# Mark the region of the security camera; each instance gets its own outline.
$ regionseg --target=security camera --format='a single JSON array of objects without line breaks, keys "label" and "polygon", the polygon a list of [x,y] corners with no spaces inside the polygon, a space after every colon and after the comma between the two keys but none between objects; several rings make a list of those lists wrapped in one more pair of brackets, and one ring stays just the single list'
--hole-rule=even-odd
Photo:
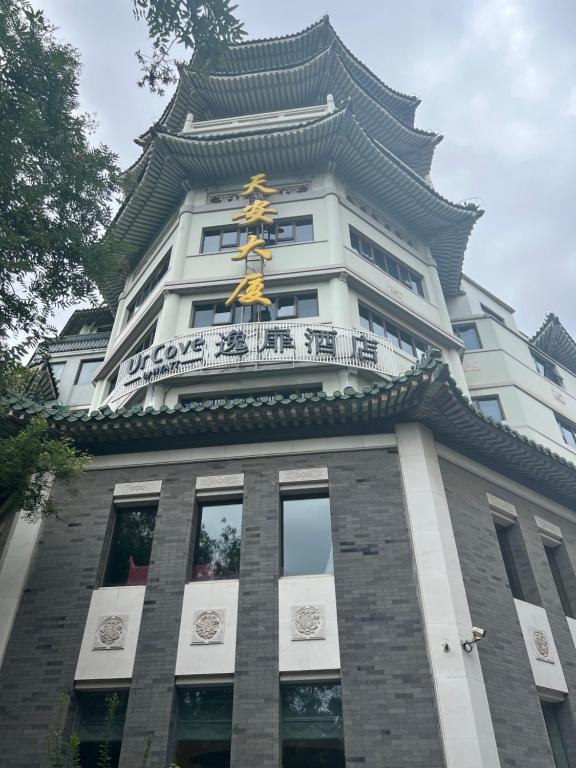
[{"label": "security camera", "polygon": [[486,636],[486,630],[482,628],[477,627],[473,627],[472,630],[473,640],[465,640],[460,643],[465,652],[470,653],[473,649],[474,645]]}]

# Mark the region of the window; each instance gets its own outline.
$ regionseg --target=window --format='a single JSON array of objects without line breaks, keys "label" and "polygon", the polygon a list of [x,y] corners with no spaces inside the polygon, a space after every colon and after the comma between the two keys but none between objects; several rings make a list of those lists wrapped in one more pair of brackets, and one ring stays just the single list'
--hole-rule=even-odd
[{"label": "window", "polygon": [[127,313],[127,320],[131,319],[155,288],[162,280],[168,271],[171,253],[171,248],[159,264],[147,279],[137,293],[128,306]]},{"label": "window", "polygon": [[223,392],[218,395],[214,393],[207,394],[203,396],[196,394],[188,396],[181,396],[179,400],[181,405],[187,407],[199,405],[207,406],[222,405],[235,401],[245,402],[249,399],[264,399],[270,402],[275,402],[279,397],[288,398],[293,395],[302,396],[316,393],[322,391],[321,385],[305,385],[304,387],[287,390],[273,390],[238,392]]},{"label": "window", "polygon": [[565,571],[568,561],[567,555],[562,545],[554,547],[544,545],[544,548],[550,568],[565,615],[571,618],[575,617],[571,599],[566,585],[563,571]]},{"label": "window", "polygon": [[455,326],[454,329],[455,334],[459,337],[464,344],[466,350],[474,350],[481,349],[482,347],[476,326],[473,324],[463,325]]},{"label": "window", "polygon": [[284,294],[271,298],[272,303],[269,307],[259,306],[257,311],[256,306],[244,306],[240,305],[226,306],[224,302],[217,302],[201,303],[193,305],[193,314],[192,327],[205,327],[235,323],[246,323],[260,321],[273,321],[299,318],[316,317],[319,313],[317,291],[299,294]]},{"label": "window", "polygon": [[350,228],[350,236],[352,248],[361,256],[374,264],[388,274],[401,282],[412,291],[420,296],[424,296],[423,284],[423,276],[412,270],[385,250],[363,236],[359,234],[355,229]]},{"label": "window", "polygon": [[560,417],[556,416],[556,419],[560,428],[564,442],[572,448],[576,448],[576,427],[568,422],[561,419]]},{"label": "window", "polygon": [[504,416],[500,401],[498,396],[487,396],[485,397],[473,397],[472,401],[476,408],[486,416],[491,418],[496,421],[503,421]]},{"label": "window", "polygon": [[156,331],[157,322],[155,321],[131,350],[127,356],[123,359],[127,359],[147,349],[153,345]]},{"label": "window", "polygon": [[61,381],[62,375],[66,365],[66,362],[51,362],[50,365],[54,379],[58,383]]},{"label": "window", "polygon": [[315,574],[326,574],[333,573],[333,555],[329,498],[323,494],[303,497],[285,498],[282,503],[283,543],[283,572],[284,576]]},{"label": "window", "polygon": [[103,361],[103,358],[99,358],[101,359],[81,361],[76,377],[75,384],[80,385],[91,384],[95,372]]},{"label": "window", "polygon": [[426,353],[429,344],[424,340],[385,318],[380,314],[376,312],[359,302],[359,307],[360,321],[363,328],[387,339],[394,345],[413,357],[419,358]]},{"label": "window", "polygon": [[232,720],[233,687],[227,685],[217,686],[184,688],[178,690],[178,708],[176,732],[176,751],[174,759],[177,765],[204,768],[230,768],[230,760]]},{"label": "window", "polygon": [[195,541],[192,574],[192,579],[198,580],[227,579],[239,578],[242,508],[242,504],[238,502],[215,502],[199,504]]},{"label": "window", "polygon": [[500,324],[505,325],[505,321],[504,318],[493,310],[481,303],[481,308],[484,315],[493,319],[500,323]]},{"label": "window", "polygon": [[141,585],[147,582],[149,562],[154,534],[157,510],[155,506],[137,507],[116,508],[114,526],[107,564],[104,586]]},{"label": "window", "polygon": [[281,683],[282,725],[282,768],[345,768],[341,691],[340,683]]},{"label": "window", "polygon": [[495,524],[496,531],[501,553],[506,571],[510,588],[514,598],[521,600],[525,599],[523,590],[519,575],[510,537],[513,526],[507,526]]},{"label": "window", "polygon": [[560,727],[559,718],[559,709],[564,704],[557,704],[541,702],[542,709],[550,744],[554,759],[556,768],[570,768],[565,745]]},{"label": "window", "polygon": [[535,367],[538,373],[553,382],[559,386],[563,386],[563,381],[554,364],[550,362],[546,359],[535,353],[531,352]]},{"label": "window", "polygon": [[312,217],[305,217],[289,220],[281,220],[258,227],[243,228],[232,226],[205,229],[202,236],[201,253],[214,253],[228,249],[235,249],[246,243],[250,234],[256,234],[265,241],[266,246],[271,246],[286,242],[302,242],[314,240]]},{"label": "window", "polygon": [[80,764],[81,768],[99,768],[102,764],[102,752],[106,749],[110,760],[105,764],[111,768],[118,768],[128,696],[128,691],[109,691],[107,692],[86,692],[78,693],[78,705],[77,723],[75,730],[78,734],[80,742],[79,748]]}]

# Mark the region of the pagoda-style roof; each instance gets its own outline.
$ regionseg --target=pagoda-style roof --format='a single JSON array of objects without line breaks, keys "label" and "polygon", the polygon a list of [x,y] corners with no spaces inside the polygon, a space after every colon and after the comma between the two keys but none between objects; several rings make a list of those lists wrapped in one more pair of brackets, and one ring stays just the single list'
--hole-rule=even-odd
[{"label": "pagoda-style roof", "polygon": [[74,311],[66,323],[59,335],[61,337],[71,335],[79,334],[83,326],[91,324],[111,325],[114,321],[114,317],[109,307],[105,306],[99,306]]},{"label": "pagoda-style roof", "polygon": [[532,344],[568,370],[576,375],[576,342],[564,327],[558,317],[552,313],[548,313],[541,327],[531,339]]},{"label": "pagoda-style roof", "polygon": [[194,446],[288,440],[309,437],[325,437],[342,434],[364,434],[390,432],[398,421],[419,421],[431,429],[436,440],[479,462],[576,511],[576,466],[512,429],[485,416],[464,396],[437,352],[433,352],[405,374],[388,382],[365,387],[360,391],[349,388],[331,395],[321,392],[286,397],[245,399],[221,404],[163,407],[157,410],[136,406],[114,412],[107,408],[87,414],[55,406],[41,406],[25,398],[12,397],[5,400],[5,414],[0,425],[6,431],[38,412],[48,417],[52,433],[71,437],[77,445],[95,454],[113,454]]},{"label": "pagoda-style roof", "polygon": [[[306,168],[309,173],[334,172],[353,189],[359,190],[377,206],[386,210],[428,244],[437,263],[441,282],[447,295],[455,295],[458,291],[465,248],[474,223],[483,213],[476,206],[453,203],[440,195],[416,173],[366,132],[354,116],[350,106],[309,122],[289,127],[255,131],[223,136],[172,135],[164,131],[156,131],[154,139],[140,159],[131,169],[131,179],[134,189],[117,214],[114,225],[114,235],[129,245],[136,259],[164,225],[182,198],[184,189],[222,182],[231,183],[236,177],[239,185],[254,172],[254,168],[264,168],[270,178],[292,172],[294,168]],[[119,275],[100,286],[107,303],[113,305],[122,287],[123,277]]]},{"label": "pagoda-style roof", "polygon": [[409,125],[413,124],[415,110],[420,101],[417,97],[404,94],[385,84],[354,56],[342,42],[331,25],[328,16],[324,17],[301,32],[281,37],[251,40],[229,46],[227,50],[218,62],[214,74],[235,74],[264,71],[269,69],[273,61],[275,67],[289,68],[309,59],[332,46],[346,62],[346,66],[357,81],[374,99],[380,102],[399,119]]},{"label": "pagoda-style roof", "polygon": [[[174,96],[158,125],[169,132],[176,133],[182,131],[188,112],[193,114],[195,131],[201,131],[203,121],[242,115],[264,113],[324,104],[329,93],[340,107],[350,101],[357,118],[366,131],[422,176],[429,174],[435,147],[442,138],[439,134],[414,128],[400,120],[382,100],[378,100],[360,83],[350,66],[349,57],[343,54],[342,47],[331,41],[329,46],[305,61],[289,66],[280,67],[271,59],[264,71],[214,75],[203,75],[188,67],[182,67],[180,81]],[[145,146],[152,137],[149,130],[137,142]]]}]

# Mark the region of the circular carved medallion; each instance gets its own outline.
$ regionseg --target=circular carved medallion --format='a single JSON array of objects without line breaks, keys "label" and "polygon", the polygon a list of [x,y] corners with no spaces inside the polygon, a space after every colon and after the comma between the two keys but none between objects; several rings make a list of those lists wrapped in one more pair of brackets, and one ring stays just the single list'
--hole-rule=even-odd
[{"label": "circular carved medallion", "polygon": [[222,621],[220,617],[215,611],[208,610],[201,613],[195,620],[194,627],[197,636],[206,641],[213,640],[215,636],[219,633],[222,627]]},{"label": "circular carved medallion", "polygon": [[534,632],[534,643],[537,651],[540,656],[544,658],[548,658],[550,654],[550,647],[548,641],[544,632],[538,630]]},{"label": "circular carved medallion", "polygon": [[110,616],[101,623],[98,629],[98,638],[102,645],[111,646],[117,643],[122,639],[125,629],[125,625],[123,619],[118,616]]},{"label": "circular carved medallion", "polygon": [[304,636],[309,637],[316,634],[320,628],[322,623],[321,613],[317,607],[309,605],[304,605],[294,614],[294,625],[297,632]]}]

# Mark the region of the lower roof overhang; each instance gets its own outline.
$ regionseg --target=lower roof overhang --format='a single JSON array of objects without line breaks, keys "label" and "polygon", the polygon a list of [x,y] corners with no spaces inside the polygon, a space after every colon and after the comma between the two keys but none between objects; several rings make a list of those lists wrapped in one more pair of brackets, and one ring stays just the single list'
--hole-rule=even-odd
[{"label": "lower roof overhang", "polygon": [[398,422],[418,421],[430,428],[437,441],[575,511],[576,507],[576,466],[512,429],[485,416],[474,407],[452,379],[447,365],[434,352],[402,376],[385,383],[368,386],[359,391],[349,388],[331,395],[321,392],[286,398],[279,395],[275,403],[257,399],[218,405],[195,405],[144,409],[140,406],[112,411],[108,408],[88,414],[68,411],[60,406],[44,407],[18,397],[6,398],[3,430],[39,412],[47,417],[53,434],[69,437],[79,446],[95,454],[115,454],[179,448],[286,440],[307,437],[391,432]]}]

